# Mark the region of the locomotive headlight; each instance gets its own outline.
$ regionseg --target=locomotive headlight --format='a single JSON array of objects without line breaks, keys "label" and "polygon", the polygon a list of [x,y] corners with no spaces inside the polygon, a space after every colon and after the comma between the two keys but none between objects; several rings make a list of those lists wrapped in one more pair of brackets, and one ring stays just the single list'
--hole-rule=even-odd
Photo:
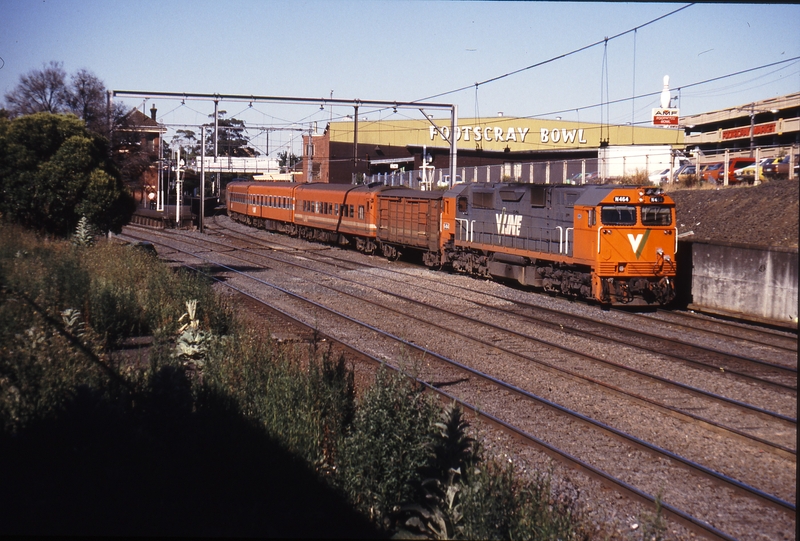
[{"label": "locomotive headlight", "polygon": [[660,247],[656,249],[656,252],[658,256],[663,257],[664,254],[663,249],[661,249]]},{"label": "locomotive headlight", "polygon": [[624,263],[620,263],[618,266],[618,270],[621,274],[622,273],[625,271],[626,266]]}]

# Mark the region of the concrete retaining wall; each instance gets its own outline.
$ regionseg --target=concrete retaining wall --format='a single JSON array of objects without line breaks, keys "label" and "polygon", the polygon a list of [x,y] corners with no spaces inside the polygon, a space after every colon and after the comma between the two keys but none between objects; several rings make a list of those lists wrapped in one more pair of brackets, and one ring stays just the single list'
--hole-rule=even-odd
[{"label": "concrete retaining wall", "polygon": [[719,243],[687,242],[678,261],[679,267],[689,265],[691,269],[691,290],[688,296],[688,308],[783,326],[797,328],[798,306],[798,250],[786,248],[768,248]]}]

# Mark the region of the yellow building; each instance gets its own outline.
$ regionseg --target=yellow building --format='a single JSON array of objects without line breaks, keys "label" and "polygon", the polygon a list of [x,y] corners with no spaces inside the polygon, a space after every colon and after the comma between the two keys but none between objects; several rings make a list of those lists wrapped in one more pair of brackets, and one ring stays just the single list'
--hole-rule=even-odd
[{"label": "yellow building", "polygon": [[[457,169],[494,165],[589,160],[590,170],[596,170],[598,155],[607,147],[631,147],[633,154],[636,148],[664,147],[670,150],[683,150],[684,132],[674,128],[604,125],[569,121],[498,116],[485,118],[459,118],[455,129]],[[355,175],[366,175],[401,170],[419,170],[427,163],[441,171],[450,167],[450,135],[452,130],[450,118],[409,120],[389,118],[377,121],[353,120],[330,123],[322,135],[311,136],[310,146],[307,135],[304,147],[304,174],[309,170],[307,161],[310,157],[311,181],[350,183]],[[570,172],[580,172],[581,168],[576,165]],[[306,155],[310,148],[312,156]]]}]

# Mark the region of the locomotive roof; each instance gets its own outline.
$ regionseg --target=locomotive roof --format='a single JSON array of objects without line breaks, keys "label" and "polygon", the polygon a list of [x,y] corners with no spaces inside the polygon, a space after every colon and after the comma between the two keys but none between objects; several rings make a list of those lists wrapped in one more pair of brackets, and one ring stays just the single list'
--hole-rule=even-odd
[{"label": "locomotive roof", "polygon": [[638,190],[646,187],[633,185],[619,185],[607,184],[603,185],[591,184],[584,185],[560,184],[503,183],[467,183],[455,185],[447,192],[450,197],[456,196],[466,189],[489,190],[520,190],[530,190],[532,186],[561,191],[567,191],[578,196],[574,201],[574,205],[597,206],[613,192],[620,190]]}]

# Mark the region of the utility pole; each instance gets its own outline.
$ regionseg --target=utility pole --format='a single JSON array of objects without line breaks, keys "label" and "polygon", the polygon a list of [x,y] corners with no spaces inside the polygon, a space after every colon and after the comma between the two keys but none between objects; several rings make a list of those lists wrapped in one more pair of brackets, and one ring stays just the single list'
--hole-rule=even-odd
[{"label": "utility pole", "polygon": [[[199,217],[198,222],[198,226],[200,234],[204,233],[204,221],[205,199],[205,145],[201,145],[201,168],[200,191]],[[201,125],[201,139],[204,139],[205,135],[205,127]]]},{"label": "utility pole", "polygon": [[178,147],[176,153],[176,226],[179,230],[181,221],[181,205],[182,185],[182,181],[180,175],[181,160],[180,157],[180,147]]},{"label": "utility pole", "polygon": [[306,182],[309,183],[313,180],[311,179],[312,167],[313,148],[312,139],[312,128],[313,124],[309,124],[308,139],[306,147],[306,162],[305,166],[306,170]]},{"label": "utility pole", "polygon": [[451,109],[450,152],[450,187],[451,189],[456,182],[456,174],[457,166],[456,162],[457,158],[457,140],[456,136],[458,112],[458,106],[454,104]]}]

